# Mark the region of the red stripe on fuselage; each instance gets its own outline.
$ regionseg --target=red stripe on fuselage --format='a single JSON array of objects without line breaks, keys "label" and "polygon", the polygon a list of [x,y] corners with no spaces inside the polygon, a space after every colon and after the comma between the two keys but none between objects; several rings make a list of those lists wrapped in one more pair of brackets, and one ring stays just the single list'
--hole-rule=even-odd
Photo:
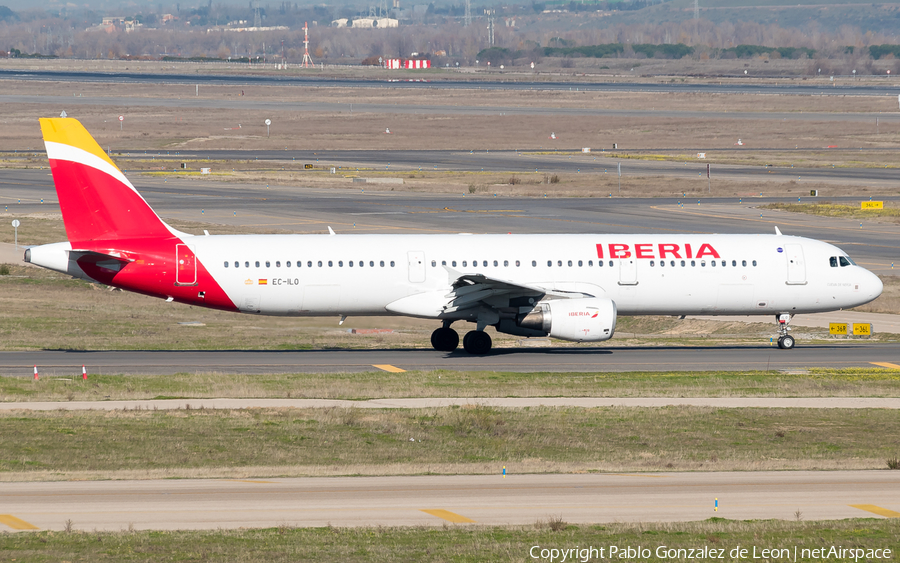
[{"label": "red stripe on fuselage", "polygon": [[176,245],[185,243],[178,237],[170,237],[164,240],[143,238],[109,241],[95,241],[94,247],[89,249],[99,253],[121,256],[124,264],[119,271],[103,267],[104,262],[90,256],[80,258],[77,263],[87,275],[101,283],[159,298],[171,297],[177,302],[230,311],[239,310],[198,258],[197,263],[197,283],[189,286],[176,285]]}]

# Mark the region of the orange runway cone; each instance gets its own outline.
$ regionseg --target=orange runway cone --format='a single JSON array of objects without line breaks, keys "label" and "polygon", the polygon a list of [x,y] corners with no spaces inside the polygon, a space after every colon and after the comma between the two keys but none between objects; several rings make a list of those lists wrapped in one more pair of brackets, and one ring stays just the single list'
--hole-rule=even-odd
[{"label": "orange runway cone", "polygon": [[34,367],[34,380],[39,380],[39,376],[37,366],[36,368],[36,364]]},{"label": "orange runway cone", "polygon": [[82,378],[85,382],[87,380],[87,376],[85,367],[83,364],[82,369]]}]

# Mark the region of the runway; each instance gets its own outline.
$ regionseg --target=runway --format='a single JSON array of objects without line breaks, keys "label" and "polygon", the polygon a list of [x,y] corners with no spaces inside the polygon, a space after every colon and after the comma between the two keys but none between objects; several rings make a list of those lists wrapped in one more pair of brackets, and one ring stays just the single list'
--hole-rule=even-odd
[{"label": "runway", "polygon": [[429,476],[266,479],[0,483],[4,514],[0,530],[62,530],[69,519],[77,530],[119,531],[131,528],[140,530],[219,529],[288,526],[441,526],[445,524],[527,525],[554,517],[572,523],[695,521],[716,517],[738,520],[763,519],[794,520],[799,510],[805,520],[900,517],[900,473],[883,471],[811,472],[727,472],[549,475],[516,475],[515,464],[509,464],[505,479],[498,465],[495,476]]},{"label": "runway", "polygon": [[35,364],[45,377],[70,377],[81,374],[81,366],[85,365],[90,374],[165,375],[177,373],[258,374],[281,373],[347,373],[376,371],[386,366],[407,371],[444,369],[451,370],[534,372],[723,371],[787,371],[814,368],[875,368],[877,363],[900,367],[900,344],[873,344],[853,343],[830,345],[804,345],[801,338],[794,350],[781,350],[774,346],[698,347],[650,347],[586,346],[559,348],[496,348],[484,356],[472,356],[461,350],[452,353],[409,349],[387,350],[219,351],[50,351],[0,352],[0,376],[32,377]]},{"label": "runway", "polygon": [[[892,265],[900,266],[900,225],[887,222],[827,217],[757,209],[770,202],[796,202],[796,199],[756,197],[751,193],[735,198],[627,198],[619,197],[553,198],[497,197],[486,195],[379,191],[348,188],[314,189],[292,186],[182,180],[129,174],[141,194],[164,219],[213,223],[209,231],[215,234],[215,224],[238,225],[253,228],[300,233],[325,233],[330,225],[337,233],[652,233],[656,234],[699,233],[773,233],[776,226],[785,234],[824,240],[845,249],[859,264],[879,274],[895,274]],[[0,207],[20,216],[60,212],[49,170],[5,170],[0,177]],[[622,195],[628,194],[629,182],[637,181],[630,163],[624,166]],[[829,202],[859,205],[860,197],[828,197]],[[889,170],[867,169],[874,178],[895,173]],[[682,166],[682,173],[697,174],[696,170]],[[802,198],[803,203],[816,202],[815,198]],[[303,186],[302,174],[296,184]]]},{"label": "runway", "polygon": [[604,92],[652,92],[659,93],[678,92],[704,94],[753,94],[867,96],[896,95],[897,87],[889,84],[880,85],[795,84],[791,84],[789,79],[782,79],[782,84],[746,82],[740,79],[725,83],[689,83],[669,81],[643,82],[605,78],[601,81],[550,82],[553,78],[548,76],[546,81],[524,75],[496,75],[489,79],[466,79],[457,73],[436,76],[432,74],[423,79],[391,79],[322,78],[306,76],[217,74],[214,67],[206,74],[71,71],[0,69],[0,80],[27,80],[104,83],[166,83],[173,84],[278,85],[316,87],[366,88],[462,89],[511,90],[554,90]]},{"label": "runway", "polygon": [[[523,107],[503,105],[398,104],[394,103],[306,102],[252,99],[215,99],[194,97],[166,98],[111,96],[93,96],[81,97],[46,95],[37,96],[17,95],[0,95],[0,103],[13,105],[26,104],[47,104],[53,107],[101,106],[105,108],[142,108],[217,109],[230,112],[266,111],[276,115],[283,112],[312,112],[316,114],[345,113],[349,114],[412,115],[520,116],[524,118],[538,115],[592,117],[598,118],[627,117],[659,119],[710,120],[752,120],[843,123],[848,122],[873,122],[877,119],[884,124],[900,122],[900,114],[884,112],[749,112],[625,109],[538,107]],[[708,146],[701,151],[714,150]]]},{"label": "runway", "polygon": [[[706,178],[706,163],[696,160],[663,162],[659,161],[606,157],[602,152],[583,154],[580,149],[560,149],[556,154],[525,151],[444,151],[434,150],[412,151],[363,150],[355,151],[286,150],[236,151],[217,150],[205,151],[189,150],[168,154],[157,151],[128,151],[121,153],[120,158],[147,160],[164,156],[171,159],[202,160],[270,161],[273,167],[289,162],[309,163],[321,168],[338,167],[347,168],[362,167],[382,175],[393,170],[399,175],[409,170],[440,171],[556,173],[617,174],[619,163],[624,177],[643,176],[662,176]],[[896,187],[898,174],[896,169],[884,167],[797,168],[782,166],[768,166],[762,165],[712,165],[711,176],[717,179],[757,181],[818,181],[822,182],[879,184],[892,189]],[[681,149],[680,153],[712,150],[708,149]],[[884,154],[885,162],[890,158],[889,154]]]}]

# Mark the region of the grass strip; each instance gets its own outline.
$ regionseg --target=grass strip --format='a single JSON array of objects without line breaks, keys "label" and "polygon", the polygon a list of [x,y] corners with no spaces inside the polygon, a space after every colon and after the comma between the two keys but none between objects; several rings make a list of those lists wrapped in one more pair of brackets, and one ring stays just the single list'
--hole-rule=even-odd
[{"label": "grass strip", "polygon": [[405,410],[365,410],[351,408],[142,411],[17,412],[0,414],[0,476],[7,473],[6,480],[56,478],[79,471],[97,478],[121,476],[132,478],[167,476],[273,476],[377,474],[467,474],[492,472],[505,465],[511,472],[824,469],[886,469],[885,461],[900,454],[900,419],[895,412],[879,409],[787,409],[683,407],[645,408],[534,408],[446,407]]},{"label": "grass strip", "polygon": [[856,369],[815,369],[794,373],[753,371],[581,373],[461,371],[441,370],[394,373],[375,371],[356,373],[241,374],[181,373],[166,376],[150,375],[99,375],[90,373],[86,382],[81,380],[80,369],[75,368],[64,379],[46,375],[38,381],[31,379],[29,370],[24,377],[0,377],[0,398],[1,402],[136,400],[177,398],[315,398],[357,400],[388,398],[447,397],[822,397],[895,397],[900,395],[900,371],[873,367]]},{"label": "grass strip", "polygon": [[735,521],[716,518],[697,522],[638,524],[572,525],[555,516],[546,521],[519,527],[446,526],[442,528],[294,528],[286,525],[271,529],[161,532],[154,531],[86,532],[77,530],[77,521],[73,531],[6,534],[0,537],[0,556],[21,563],[42,563],[46,561],[81,561],[126,563],[215,561],[223,563],[265,562],[270,563],[292,563],[303,561],[355,563],[360,562],[496,562],[549,561],[540,557],[542,549],[603,548],[603,557],[586,552],[565,561],[601,561],[626,560],[609,556],[611,545],[623,551],[628,547],[650,549],[651,557],[631,560],[674,561],[698,560],[681,557],[657,557],[657,549],[707,549],[724,550],[723,560],[737,560],[727,555],[738,546],[749,550],[746,559],[751,559],[754,546],[758,555],[762,549],[797,549],[798,561],[823,560],[807,550],[835,547],[859,549],[892,549],[891,561],[900,549],[900,521],[885,519],[851,519],[836,521]]},{"label": "grass strip", "polygon": [[885,202],[884,209],[865,210],[859,205],[834,204],[827,201],[816,203],[773,203],[757,206],[761,209],[771,209],[829,217],[839,217],[873,219],[881,219],[897,223],[900,219],[900,208],[894,206],[893,202]]}]

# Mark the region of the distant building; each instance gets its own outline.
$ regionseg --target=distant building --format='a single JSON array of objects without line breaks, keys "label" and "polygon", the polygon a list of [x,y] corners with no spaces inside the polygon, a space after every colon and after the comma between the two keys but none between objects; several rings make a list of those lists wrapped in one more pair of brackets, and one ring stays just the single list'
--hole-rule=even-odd
[{"label": "distant building", "polygon": [[364,18],[360,18],[352,20],[352,28],[395,28],[399,26],[399,22],[397,19],[387,18],[381,18],[368,17]]},{"label": "distant building", "polygon": [[383,65],[385,69],[426,69],[431,68],[431,61],[427,59],[410,59],[390,58],[384,60]]}]

